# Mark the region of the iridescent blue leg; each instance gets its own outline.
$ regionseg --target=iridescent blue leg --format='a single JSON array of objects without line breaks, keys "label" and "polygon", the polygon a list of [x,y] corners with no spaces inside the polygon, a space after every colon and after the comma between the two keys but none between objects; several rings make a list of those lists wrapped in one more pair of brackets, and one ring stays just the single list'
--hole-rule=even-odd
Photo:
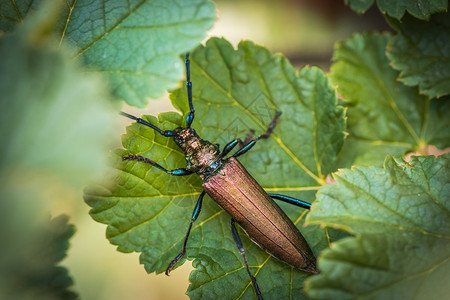
[{"label": "iridescent blue leg", "polygon": [[122,157],[122,160],[137,161],[139,161],[144,162],[153,166],[161,170],[170,175],[179,176],[183,176],[193,174],[193,172],[188,170],[184,168],[169,170],[166,169],[157,163],[150,159],[144,157],[140,155],[131,154],[127,154],[129,155]]},{"label": "iridescent blue leg", "polygon": [[226,156],[235,146],[239,143],[240,139],[236,139],[226,144],[221,154],[220,155],[222,158]]},{"label": "iridescent blue leg", "polygon": [[245,250],[235,225],[235,221],[232,217],[231,222],[231,229],[233,237],[234,240],[243,258],[246,269],[255,289],[256,294],[258,298],[258,300],[263,300],[263,298],[260,290],[255,277],[252,274],[249,269],[249,268],[245,254]]},{"label": "iridescent blue leg", "polygon": [[[268,128],[266,132],[255,139],[252,139],[248,142],[244,142],[244,144],[242,148],[241,148],[233,154],[233,157],[237,157],[241,155],[246,153],[248,151],[255,145],[258,140],[263,139],[267,139],[272,133],[277,123],[278,119],[281,114],[281,112],[277,111],[274,117],[268,127]],[[247,137],[246,141],[249,138]]]},{"label": "iridescent blue leg", "polygon": [[169,273],[173,268],[180,260],[184,255],[186,251],[186,247],[189,235],[193,224],[196,220],[198,217],[201,210],[202,202],[205,194],[204,190],[200,195],[198,199],[191,218],[187,233],[186,234],[183,246],[181,251],[171,262],[168,266],[165,272],[166,275],[169,276]]},{"label": "iridescent blue leg", "polygon": [[268,194],[271,198],[283,201],[287,203],[295,205],[306,209],[310,209],[311,205],[311,204],[302,200],[287,196],[278,194]]},{"label": "iridescent blue leg", "polygon": [[194,110],[192,100],[192,83],[190,80],[190,66],[189,53],[186,53],[185,66],[186,64],[186,84],[188,100],[189,108],[190,110],[186,118],[186,128],[190,128],[192,123],[194,119]]}]

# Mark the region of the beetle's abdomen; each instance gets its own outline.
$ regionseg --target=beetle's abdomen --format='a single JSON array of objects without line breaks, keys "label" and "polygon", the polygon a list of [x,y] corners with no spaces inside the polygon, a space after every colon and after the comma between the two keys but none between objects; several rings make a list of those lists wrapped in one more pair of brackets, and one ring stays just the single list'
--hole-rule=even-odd
[{"label": "beetle's abdomen", "polygon": [[231,158],[225,162],[222,169],[203,183],[204,190],[226,211],[230,214],[253,241],[269,254],[277,258],[298,269],[313,273],[317,273],[316,264],[316,260],[306,241],[292,222],[276,203],[272,200],[257,182],[235,158]]}]

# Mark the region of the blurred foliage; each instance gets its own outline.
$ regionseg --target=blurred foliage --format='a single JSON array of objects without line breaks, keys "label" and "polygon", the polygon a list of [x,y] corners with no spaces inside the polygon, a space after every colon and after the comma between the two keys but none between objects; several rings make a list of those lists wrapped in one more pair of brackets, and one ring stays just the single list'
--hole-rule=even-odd
[{"label": "blurred foliage", "polygon": [[[180,53],[188,51],[201,41],[207,29],[211,28],[215,18],[215,6],[208,0],[190,1],[189,5],[184,0],[170,1],[163,0],[143,1],[138,0],[126,1],[109,0],[105,1],[85,0],[65,1],[52,29],[59,40],[74,47],[73,57],[83,61],[92,73],[101,74],[108,83],[111,90],[115,96],[131,105],[141,107],[145,106],[149,99],[161,96],[166,90],[175,88],[182,75],[184,67],[178,57]],[[14,28],[14,23],[20,23],[27,14],[35,10],[43,0],[36,1],[19,1],[3,3],[0,9],[9,18],[0,18],[0,30],[9,30]]]},{"label": "blurred foliage", "polygon": [[[113,123],[116,118],[113,108],[108,101],[108,95],[98,76],[84,74],[72,60],[67,50],[58,47],[49,29],[53,26],[52,15],[58,15],[58,6],[48,4],[13,33],[3,35],[0,41],[0,54],[2,58],[0,62],[0,93],[2,97],[0,113],[0,134],[3,144],[8,146],[0,148],[0,167],[4,169],[18,164],[27,167],[37,168],[41,171],[54,172],[73,184],[82,185],[88,183],[88,179],[100,174],[104,155],[108,148],[111,135],[114,131]],[[50,16],[47,9],[52,9]]]},{"label": "blurred foliage", "polygon": [[65,257],[69,238],[74,234],[74,225],[68,225],[68,217],[62,216],[51,219],[45,211],[49,192],[61,180],[70,186],[80,188],[96,175],[102,173],[102,158],[109,147],[108,141],[114,129],[113,121],[116,117],[108,100],[108,95],[97,76],[86,76],[72,60],[68,50],[59,47],[51,32],[60,7],[57,3],[49,1],[31,15],[26,22],[0,37],[0,96],[0,137],[2,144],[0,151],[0,225],[3,244],[0,250],[0,299],[76,299],[77,295],[68,289],[73,284],[66,269],[56,265]]},{"label": "blurred foliage", "polygon": [[[44,208],[39,204],[39,198],[17,189],[11,189],[4,183],[14,185],[9,178],[2,177],[2,183],[0,197],[0,238],[3,242],[0,251],[0,298],[14,300],[39,300],[78,299],[78,295],[70,289],[73,283],[67,269],[58,265],[65,256],[69,245],[68,239],[75,233],[74,225],[68,225],[68,217],[63,215],[53,219],[39,212]],[[20,178],[13,178],[19,181]]]},{"label": "blurred foliage", "polygon": [[359,31],[376,30],[392,30],[386,23],[382,14],[374,7],[368,10],[363,16],[355,14],[343,1],[329,0],[314,1],[304,0],[281,0],[275,6],[273,1],[263,0],[216,0],[218,18],[209,36],[224,36],[236,47],[241,40],[249,40],[265,46],[272,52],[276,53],[280,52],[297,68],[307,65],[318,66],[328,71],[333,50],[333,46],[336,41],[346,39],[354,33],[356,27]]}]

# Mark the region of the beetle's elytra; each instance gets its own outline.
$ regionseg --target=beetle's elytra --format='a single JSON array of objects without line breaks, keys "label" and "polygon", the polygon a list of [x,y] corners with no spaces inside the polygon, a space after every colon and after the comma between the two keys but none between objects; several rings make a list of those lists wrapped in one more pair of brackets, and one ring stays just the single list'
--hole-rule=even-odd
[{"label": "beetle's elytra", "polygon": [[224,210],[228,212],[253,241],[269,254],[281,260],[298,269],[313,273],[317,273],[315,262],[315,258],[306,241],[292,222],[276,203],[269,196],[236,158],[230,157],[224,164],[223,168],[202,184],[207,194],[219,204]]},{"label": "beetle's elytra", "polygon": [[[170,175],[183,176],[196,173],[202,178],[204,191],[200,195],[194,210],[185,238],[182,250],[167,267],[166,271],[167,275],[185,253],[186,246],[192,225],[199,215],[205,193],[206,193],[230,214],[232,235],[243,258],[245,266],[255,289],[258,299],[264,299],[255,278],[250,272],[242,243],[235,226],[236,222],[247,234],[251,240],[272,256],[298,269],[311,273],[317,273],[316,260],[306,241],[297,228],[276,203],[272,199],[277,199],[308,209],[310,208],[310,204],[301,200],[279,194],[267,194],[236,158],[250,150],[258,140],[268,138],[274,129],[280,113],[278,111],[268,128],[267,132],[254,139],[247,138],[243,143],[239,138],[228,143],[221,152],[218,146],[200,138],[191,126],[194,119],[194,110],[192,100],[192,84],[190,80],[190,67],[189,54],[186,54],[186,69],[188,102],[190,110],[186,118],[186,128],[179,127],[174,130],[164,131],[142,119],[123,112],[121,114],[139,123],[150,127],[162,135],[168,137],[173,137],[177,145],[184,151],[187,163],[186,167],[172,170],[168,170],[150,159],[139,155],[129,154],[122,159],[146,162]],[[241,147],[230,157],[226,157],[239,143]]]}]

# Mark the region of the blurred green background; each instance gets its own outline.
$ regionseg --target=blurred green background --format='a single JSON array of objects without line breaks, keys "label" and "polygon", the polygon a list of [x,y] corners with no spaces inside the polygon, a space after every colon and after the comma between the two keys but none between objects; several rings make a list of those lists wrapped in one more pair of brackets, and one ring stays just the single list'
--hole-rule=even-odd
[{"label": "blurred green background", "polygon": [[[163,275],[147,274],[139,261],[138,253],[127,254],[116,252],[116,247],[110,244],[105,237],[105,226],[93,221],[88,213],[89,209],[82,199],[82,187],[84,183],[68,184],[69,180],[50,171],[44,162],[34,163],[34,169],[30,178],[22,178],[20,163],[10,173],[9,177],[27,181],[26,187],[31,195],[44,199],[45,208],[28,207],[30,214],[37,209],[50,212],[53,217],[63,213],[70,216],[69,223],[76,225],[76,233],[70,241],[71,246],[62,264],[67,267],[75,282],[73,290],[79,293],[81,299],[106,299],[110,300],[129,299],[187,299],[185,292],[189,284],[188,280],[191,267],[189,262],[172,272],[170,277]],[[218,18],[208,37],[215,36],[224,37],[236,46],[240,40],[248,39],[266,47],[273,53],[279,52],[286,56],[296,67],[300,68],[305,65],[316,65],[328,71],[334,43],[348,37],[353,33],[369,30],[389,30],[385,20],[375,6],[363,16],[358,16],[344,5],[343,1],[330,0],[314,1],[303,1],[285,0],[281,1],[227,0],[216,1]],[[121,146],[120,138],[130,121],[117,115],[116,119],[111,122],[118,122],[103,135],[109,140],[103,140],[106,157],[107,150]],[[152,101],[144,110],[125,106],[123,110],[136,115],[145,113],[155,115],[159,112],[174,110],[167,96]],[[86,132],[98,116],[98,112],[95,108],[86,114],[79,124],[86,124]],[[73,123],[61,121],[58,130],[70,136],[70,127]],[[36,135],[47,129],[35,118],[29,125],[36,127]],[[87,162],[102,160],[102,153],[94,152],[92,157],[86,158]],[[59,115],[64,115],[64,120],[70,119],[70,110],[62,110]],[[95,142],[94,138],[86,141],[79,147],[88,147],[90,143]],[[36,149],[37,157],[47,151],[42,149]],[[12,228],[20,236],[21,227]],[[14,130],[12,121],[7,126],[9,130]],[[1,145],[6,149],[13,149],[11,145]],[[65,159],[71,160],[70,151]],[[8,100],[2,95],[2,103]],[[3,188],[10,183],[4,181]],[[72,96],[79,95],[77,90]],[[192,211],[185,211],[189,216]],[[187,228],[180,228],[183,233]],[[47,145],[53,145],[50,140]],[[35,188],[39,193],[33,193]]]}]

